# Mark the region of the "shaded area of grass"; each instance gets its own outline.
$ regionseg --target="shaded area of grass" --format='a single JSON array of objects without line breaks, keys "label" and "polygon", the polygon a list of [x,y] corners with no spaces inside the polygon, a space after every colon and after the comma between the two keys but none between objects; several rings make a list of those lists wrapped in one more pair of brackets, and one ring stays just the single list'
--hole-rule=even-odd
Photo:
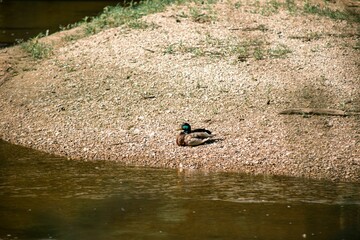
[{"label": "shaded area of grass", "polygon": [[268,42],[257,39],[251,39],[240,41],[237,39],[233,39],[229,38],[223,39],[216,38],[208,34],[205,39],[200,41],[194,45],[189,45],[183,42],[175,43],[165,47],[164,54],[175,54],[179,53],[182,54],[186,53],[191,55],[193,57],[202,57],[206,56],[214,58],[221,57],[231,56],[235,56],[238,61],[242,62],[246,61],[251,58],[258,60],[280,58],[284,58],[292,52],[286,45],[281,44],[271,47]]},{"label": "shaded area of grass", "polygon": [[327,7],[321,7],[318,5],[311,4],[308,2],[306,2],[303,7],[303,11],[306,13],[310,14],[314,14],[322,16],[328,17],[335,20],[344,20],[351,21],[360,22],[360,18],[359,15],[350,13],[351,12],[344,12],[336,10],[333,10]]},{"label": "shaded area of grass", "polygon": [[[328,1],[324,0],[324,6],[321,6],[318,4],[311,3],[310,1],[305,1],[304,3],[293,0],[277,1],[279,0],[270,0],[261,5],[258,0],[251,4],[254,8],[251,12],[260,14],[265,16],[269,16],[277,13],[281,10],[286,10],[291,13],[309,14],[313,14],[321,16],[328,17],[335,20],[344,20],[354,22],[360,22],[360,18],[359,14],[353,13],[349,11],[344,11],[334,10],[329,7]],[[236,2],[234,6],[235,8],[239,8],[241,6],[240,2]]]}]

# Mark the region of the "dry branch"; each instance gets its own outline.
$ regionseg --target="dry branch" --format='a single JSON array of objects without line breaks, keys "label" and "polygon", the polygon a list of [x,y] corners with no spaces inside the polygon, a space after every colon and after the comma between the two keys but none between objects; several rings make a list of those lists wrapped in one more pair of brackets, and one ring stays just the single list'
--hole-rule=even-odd
[{"label": "dry branch", "polygon": [[312,108],[291,108],[282,111],[278,113],[281,114],[285,114],[289,115],[296,114],[305,115],[303,114],[320,115],[341,116],[347,116],[356,115],[360,115],[360,113],[358,112],[346,112],[342,110],[332,109]]}]

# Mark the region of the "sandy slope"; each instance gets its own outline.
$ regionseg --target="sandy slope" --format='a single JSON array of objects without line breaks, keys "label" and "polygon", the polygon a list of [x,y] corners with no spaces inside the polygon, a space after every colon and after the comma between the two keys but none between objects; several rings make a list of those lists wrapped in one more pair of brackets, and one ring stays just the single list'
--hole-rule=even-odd
[{"label": "sandy slope", "polygon": [[[14,143],[73,158],[104,160],[116,160],[130,165],[245,172],[307,177],[346,181],[360,181],[360,117],[279,115],[280,110],[293,107],[328,108],[349,111],[360,111],[360,91],[359,24],[345,21],[337,21],[319,15],[307,15],[300,12],[291,13],[285,9],[273,11],[247,1],[239,5],[232,1],[220,1],[215,5],[198,5],[172,6],[165,12],[147,16],[142,19],[150,26],[145,29],[133,29],[126,26],[110,29],[76,41],[64,42],[63,35],[70,33],[62,32],[44,39],[54,45],[54,54],[49,58],[36,62],[23,54],[18,47],[0,50],[0,62],[2,69],[0,79],[0,138]],[[195,127],[205,127],[215,132],[220,140],[214,143],[194,148],[182,148],[175,145],[176,126],[187,120]],[[199,18],[195,18],[194,9],[200,13]]]}]

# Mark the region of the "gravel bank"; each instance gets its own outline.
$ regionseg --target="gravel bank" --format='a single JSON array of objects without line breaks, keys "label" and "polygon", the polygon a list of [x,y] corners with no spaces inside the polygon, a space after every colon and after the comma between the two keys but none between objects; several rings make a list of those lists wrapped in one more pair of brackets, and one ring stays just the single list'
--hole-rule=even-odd
[{"label": "gravel bank", "polygon": [[[297,107],[338,109],[348,111],[360,111],[360,90],[359,23],[331,19],[325,16],[312,15],[280,9],[266,14],[260,10],[267,8],[248,3],[239,5],[231,1],[220,1],[216,4],[171,6],[164,12],[143,17],[141,21],[149,26],[144,29],[136,29],[125,26],[109,29],[92,36],[72,41],[65,41],[62,37],[69,32],[61,32],[42,40],[54,44],[54,54],[47,59],[36,61],[28,57],[17,47],[0,50],[0,138],[10,142],[75,159],[114,160],[130,165],[222,171],[239,171],[257,174],[270,174],[342,181],[360,181],[360,117],[278,115],[281,110]],[[194,148],[175,146],[176,127],[187,120],[194,127],[206,127],[217,134],[219,141]],[[196,16],[207,16],[197,20]],[[194,9],[201,14],[194,15]]]}]

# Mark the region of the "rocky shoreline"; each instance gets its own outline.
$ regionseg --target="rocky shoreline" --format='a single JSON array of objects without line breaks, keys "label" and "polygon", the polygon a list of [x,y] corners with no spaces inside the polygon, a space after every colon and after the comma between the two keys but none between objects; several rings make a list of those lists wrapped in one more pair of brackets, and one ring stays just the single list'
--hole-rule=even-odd
[{"label": "rocky shoreline", "polygon": [[[335,109],[350,112],[360,112],[360,72],[358,23],[342,20],[336,20],[323,16],[289,12],[285,8],[270,14],[261,14],[257,5],[239,5],[231,1],[220,2],[209,5],[186,4],[169,6],[165,12],[145,16],[140,20],[149,27],[137,29],[126,25],[106,30],[94,35],[70,41],[65,37],[78,29],[58,33],[40,40],[53,44],[53,54],[47,58],[35,61],[24,53],[19,46],[0,50],[1,77],[0,86],[0,138],[6,141],[74,159],[118,161],[127,165],[205,170],[210,171],[238,171],[256,174],[282,175],[339,181],[360,182],[360,119],[359,115],[345,116],[311,115],[280,115],[279,112],[289,108],[310,108]],[[193,127],[205,127],[216,133],[220,140],[213,143],[195,147],[180,147],[175,144],[176,128],[184,121],[190,122]],[[200,12],[199,16],[210,15],[201,21],[191,17],[195,9]]]}]

